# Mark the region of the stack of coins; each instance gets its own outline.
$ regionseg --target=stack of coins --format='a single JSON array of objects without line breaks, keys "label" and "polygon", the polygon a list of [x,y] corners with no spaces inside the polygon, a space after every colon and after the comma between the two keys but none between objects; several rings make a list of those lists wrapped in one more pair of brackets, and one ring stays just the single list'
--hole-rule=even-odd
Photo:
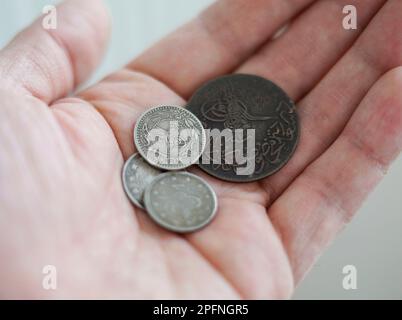
[{"label": "stack of coins", "polygon": [[146,210],[151,218],[159,225],[169,230],[182,233],[195,231],[207,225],[213,218],[217,210],[217,198],[213,190],[203,179],[182,170],[197,162],[204,150],[206,141],[205,131],[201,123],[195,115],[184,108],[176,106],[159,106],[150,109],[140,116],[134,130],[134,141],[138,152],[129,158],[126,162],[123,169],[123,182],[124,188],[130,200],[137,206]]},{"label": "stack of coins", "polygon": [[183,233],[195,231],[207,225],[215,216],[217,209],[217,198],[212,188],[201,178],[183,170],[196,163],[205,172],[218,179],[234,182],[249,182],[263,179],[281,169],[293,155],[299,140],[299,122],[294,103],[281,88],[269,80],[253,75],[237,74],[218,78],[209,82],[196,91],[189,101],[186,108],[175,106],[159,106],[150,109],[140,116],[134,129],[134,142],[138,152],[127,160],[123,169],[123,186],[130,200],[137,206],[146,210],[151,218],[160,226],[171,231]]}]

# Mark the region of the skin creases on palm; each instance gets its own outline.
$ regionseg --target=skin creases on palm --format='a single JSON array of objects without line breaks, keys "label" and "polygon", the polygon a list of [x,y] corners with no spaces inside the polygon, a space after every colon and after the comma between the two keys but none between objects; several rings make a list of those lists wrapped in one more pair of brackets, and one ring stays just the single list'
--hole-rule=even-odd
[{"label": "skin creases on palm", "polygon": [[[45,32],[38,22],[25,31],[0,53],[0,177],[0,221],[1,297],[133,298],[287,298],[321,252],[350,219],[367,195],[381,179],[390,163],[399,154],[402,144],[402,112],[400,87],[402,80],[402,42],[392,31],[401,27],[396,15],[402,8],[401,1],[355,1],[360,13],[361,28],[352,33],[339,28],[343,12],[326,1],[299,0],[291,9],[278,0],[264,1],[245,6],[245,0],[231,1],[230,11],[224,1],[213,5],[194,20],[165,38],[126,67],[73,97],[66,98],[68,92],[85,79],[100,60],[108,34],[108,17],[100,1],[64,2],[58,9],[60,27],[54,32]],[[240,184],[224,182],[208,176],[196,168],[190,169],[211,183],[218,196],[219,211],[211,225],[201,231],[184,236],[165,231],[153,224],[143,211],[132,206],[124,193],[121,182],[121,172],[124,161],[134,152],[132,133],[136,118],[150,106],[164,104],[181,105],[202,82],[231,70],[261,75],[278,83],[297,101],[302,127],[300,144],[293,158],[280,172],[259,182]],[[47,264],[57,267],[58,290],[48,291],[42,289],[42,270]],[[294,18],[294,24],[276,41],[268,41],[277,28]],[[311,21],[313,17],[322,28],[312,30]],[[332,42],[321,42],[325,34],[331,35]],[[251,21],[245,17],[252,15],[262,18]],[[228,21],[223,29],[215,22]],[[276,6],[275,15],[266,6]],[[81,32],[77,35],[75,23],[79,23]],[[364,52],[371,51],[370,64]],[[311,53],[311,47],[321,49]]]}]

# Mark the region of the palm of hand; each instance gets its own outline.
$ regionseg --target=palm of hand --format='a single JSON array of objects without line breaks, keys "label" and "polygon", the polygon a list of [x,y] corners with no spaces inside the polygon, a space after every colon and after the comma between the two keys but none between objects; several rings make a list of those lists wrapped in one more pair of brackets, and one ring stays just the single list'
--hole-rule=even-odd
[{"label": "palm of hand", "polygon": [[[87,44],[88,37],[74,35],[67,19],[76,9],[74,1],[64,4],[58,13],[67,22],[51,37],[37,25],[34,32],[16,39],[0,56],[0,73],[6,85],[11,83],[14,88],[0,91],[2,122],[0,169],[3,177],[1,183],[1,254],[6,262],[0,276],[5,287],[16,296],[38,296],[50,294],[40,288],[42,266],[50,264],[57,267],[59,288],[53,294],[64,297],[205,298],[267,298],[287,297],[321,251],[350,218],[367,194],[381,178],[385,169],[400,151],[402,136],[402,97],[397,88],[402,82],[401,71],[397,68],[380,78],[383,73],[402,64],[402,42],[390,33],[388,38],[399,51],[390,52],[384,48],[375,50],[365,73],[355,66],[361,62],[356,55],[372,43],[367,38],[380,38],[378,27],[385,20],[389,28],[397,28],[397,15],[402,4],[391,0],[378,12],[383,1],[360,4],[364,25],[376,15],[356,42],[357,32],[352,36],[330,24],[322,32],[330,32],[337,42],[322,44],[327,56],[311,59],[311,50],[300,42],[294,43],[299,31],[308,28],[305,21],[309,15],[332,15],[340,9],[326,4],[314,5],[301,15],[283,36],[266,44],[256,55],[250,52],[271,32],[310,1],[304,0],[292,9],[281,8],[281,1],[272,1],[280,9],[259,39],[246,40],[243,46],[230,44],[240,58],[236,62],[216,40],[229,31],[211,27],[213,16],[222,15],[222,7],[213,7],[199,19],[178,31],[136,60],[131,65],[72,98],[62,98],[75,82],[79,82],[97,62],[104,42],[105,18],[102,8],[90,1],[81,9],[97,16],[81,30],[84,35],[94,35],[94,28],[102,31]],[[219,213],[211,225],[197,233],[181,236],[163,230],[153,224],[143,211],[133,207],[125,196],[121,183],[122,162],[134,152],[132,132],[136,118],[149,106],[164,104],[183,104],[195,87],[212,76],[232,70],[236,66],[237,71],[260,74],[276,81],[296,99],[301,112],[302,139],[295,156],[283,170],[261,182],[238,184],[222,182],[193,169],[210,183],[218,194]],[[53,54],[51,64],[42,56],[31,58],[18,51],[23,43],[34,43],[39,41]],[[25,63],[32,63],[34,76],[30,77],[14,71],[6,72],[10,57],[15,55]],[[239,21],[244,9],[239,1],[227,15],[236,15]],[[214,57],[197,61],[197,49],[209,50]],[[360,78],[360,83],[345,84],[345,68],[350,73],[347,78]],[[201,48],[192,48],[188,37],[198,37]],[[258,5],[247,13],[264,15]],[[240,37],[235,25],[229,25],[233,30],[229,37]],[[309,39],[311,47],[322,45],[317,38]],[[250,28],[260,29],[265,22],[257,21]],[[297,49],[300,57],[293,57],[290,49]],[[341,59],[341,53],[350,47],[349,53]],[[338,113],[331,110],[331,104],[336,104]],[[16,286],[13,274],[20,275]],[[308,79],[304,79],[302,73],[308,73]]]}]

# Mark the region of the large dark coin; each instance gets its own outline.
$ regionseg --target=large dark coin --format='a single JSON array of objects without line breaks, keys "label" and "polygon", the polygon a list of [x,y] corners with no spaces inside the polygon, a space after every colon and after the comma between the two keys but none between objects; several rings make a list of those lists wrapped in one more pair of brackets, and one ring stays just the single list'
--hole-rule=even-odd
[{"label": "large dark coin", "polygon": [[[276,172],[286,164],[295,151],[299,137],[299,122],[294,103],[282,89],[272,82],[258,76],[241,74],[235,74],[218,78],[209,82],[196,91],[189,101],[187,108],[197,116],[207,131],[207,147],[199,164],[202,169],[211,175],[223,180],[238,182],[246,182],[259,180]],[[253,142],[252,132],[254,128],[255,137]],[[219,131],[223,136],[217,136]],[[231,134],[232,140],[228,139]]]}]

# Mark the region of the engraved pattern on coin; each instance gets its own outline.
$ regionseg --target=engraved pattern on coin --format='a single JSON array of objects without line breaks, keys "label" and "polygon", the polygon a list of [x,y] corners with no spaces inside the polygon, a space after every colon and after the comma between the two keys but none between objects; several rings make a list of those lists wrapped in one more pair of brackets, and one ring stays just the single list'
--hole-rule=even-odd
[{"label": "engraved pattern on coin", "polygon": [[168,172],[159,176],[147,187],[144,197],[144,202],[149,214],[154,221],[163,227],[169,230],[182,233],[195,231],[205,226],[212,220],[216,213],[217,207],[217,199],[214,191],[204,180],[192,174],[185,172]]},{"label": "engraved pattern on coin", "polygon": [[[215,152],[220,152],[223,161],[219,164],[207,163],[200,163],[199,166],[208,173],[223,180],[239,182],[245,182],[258,180],[273,174],[285,165],[293,154],[298,143],[299,135],[299,123],[295,105],[283,90],[271,81],[257,76],[241,74],[237,74],[218,78],[209,82],[196,91],[189,101],[187,108],[199,118],[205,129],[217,129],[221,130],[228,129],[234,130],[239,129],[255,129],[255,154],[251,160],[255,162],[255,171],[249,175],[238,175],[236,169],[245,165],[236,163],[225,163],[225,143],[221,144],[220,151],[212,148],[211,152],[206,149],[204,157],[212,159]],[[246,155],[246,138],[243,138],[243,154]]]},{"label": "engraved pattern on coin", "polygon": [[[206,138],[204,129],[198,118],[189,111],[181,107],[171,106],[158,106],[146,111],[138,120],[134,130],[134,139],[138,152],[151,164],[159,168],[167,170],[178,170],[183,169],[197,162],[205,147]],[[148,152],[153,150],[153,146],[156,145],[150,138],[149,132],[154,129],[159,129],[166,133],[166,140],[162,142],[166,147],[166,154],[159,150],[157,154],[162,152],[168,161],[164,163],[152,161],[149,156]],[[184,140],[179,136],[177,139],[178,153],[174,154],[170,151],[171,123],[177,123],[177,128],[179,133],[186,129],[191,130],[191,135]],[[191,152],[191,150],[196,150],[196,152]]]},{"label": "engraved pattern on coin", "polygon": [[143,196],[145,188],[153,181],[155,177],[161,174],[161,171],[151,166],[137,153],[129,158],[126,162],[123,168],[122,176],[123,184],[125,191],[130,200],[138,207],[143,208]]}]

